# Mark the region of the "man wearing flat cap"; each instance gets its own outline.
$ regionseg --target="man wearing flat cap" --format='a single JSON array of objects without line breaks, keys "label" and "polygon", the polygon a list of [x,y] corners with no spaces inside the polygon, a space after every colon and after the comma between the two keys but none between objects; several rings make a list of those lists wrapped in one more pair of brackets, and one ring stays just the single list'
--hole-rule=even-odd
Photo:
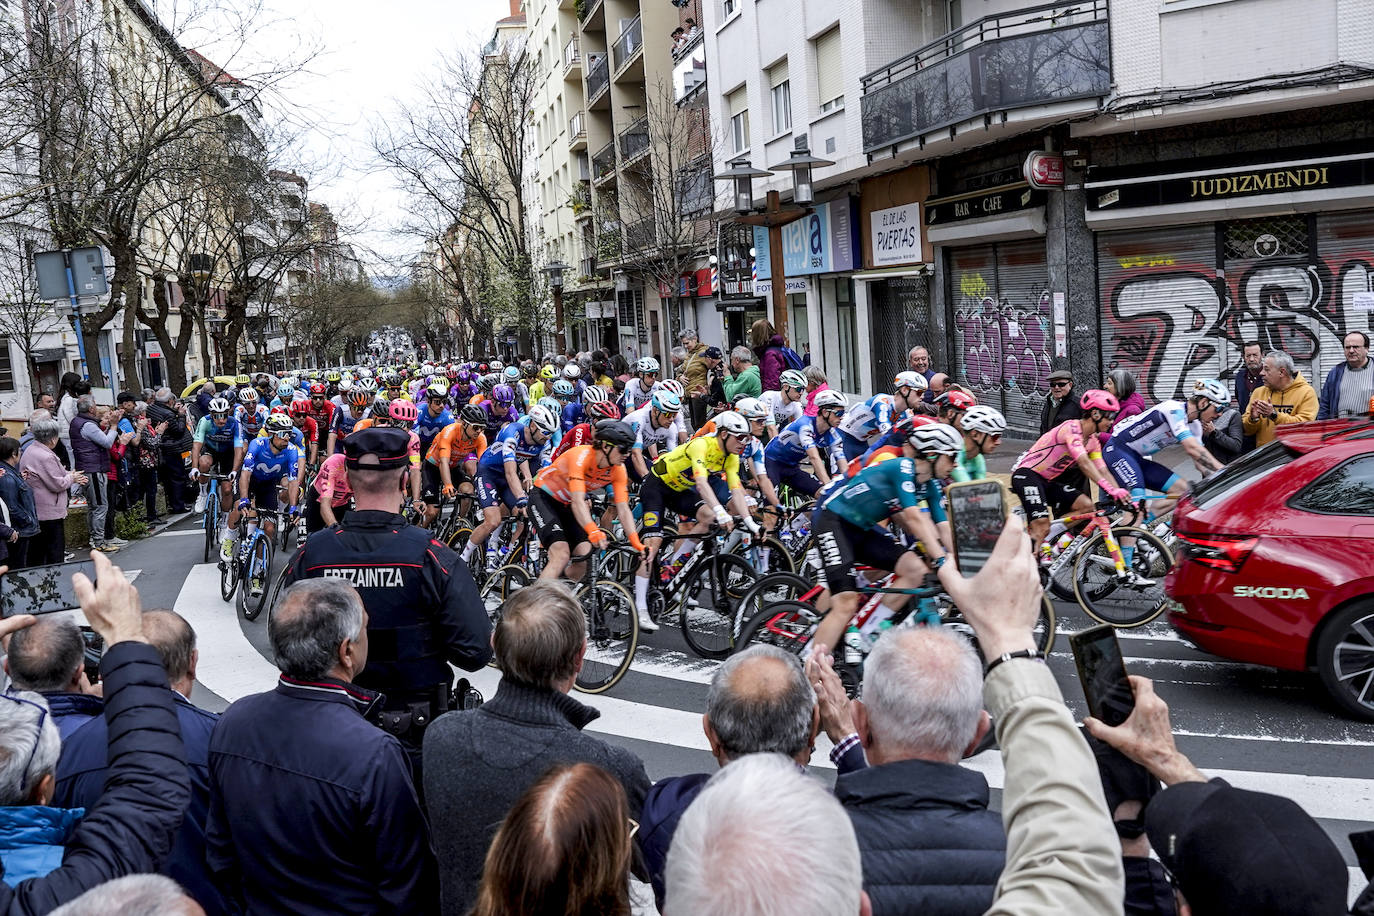
[{"label": "man wearing flat cap", "polygon": [[1079,402],[1080,394],[1076,391],[1072,373],[1066,369],[1057,369],[1048,375],[1049,392],[1042,407],[1040,430],[1042,435],[1067,420],[1081,418],[1082,412]]},{"label": "man wearing flat cap", "polygon": [[333,577],[346,579],[360,594],[368,619],[369,659],[355,683],[382,693],[380,726],[398,737],[410,756],[419,786],[420,749],[424,730],[433,719],[451,707],[452,683],[450,664],[471,672],[482,668],[492,655],[489,622],[468,568],[451,549],[423,529],[410,525],[400,513],[409,463],[409,436],[404,429],[373,427],[353,433],[343,443],[356,506],[341,523],[312,534],[298,549],[288,570],[288,584],[304,578]]}]

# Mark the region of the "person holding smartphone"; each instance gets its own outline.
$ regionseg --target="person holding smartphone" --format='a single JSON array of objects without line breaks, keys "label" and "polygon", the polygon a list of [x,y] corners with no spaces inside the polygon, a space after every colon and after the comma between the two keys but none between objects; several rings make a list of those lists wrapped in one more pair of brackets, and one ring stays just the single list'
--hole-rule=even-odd
[{"label": "person holding smartphone", "polygon": [[31,428],[34,439],[28,449],[24,450],[19,464],[20,472],[33,490],[39,530],[31,544],[28,559],[31,566],[62,563],[65,551],[65,520],[68,509],[68,490],[74,485],[84,486],[88,478],[82,471],[67,472],[54,450],[59,441],[60,422],[50,418],[33,421]]}]

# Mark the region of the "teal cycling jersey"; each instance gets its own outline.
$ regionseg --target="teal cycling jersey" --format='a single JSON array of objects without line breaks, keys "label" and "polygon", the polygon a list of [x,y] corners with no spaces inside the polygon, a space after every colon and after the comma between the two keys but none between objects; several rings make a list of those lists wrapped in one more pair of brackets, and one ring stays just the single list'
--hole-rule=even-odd
[{"label": "teal cycling jersey", "polygon": [[822,508],[861,528],[869,528],[906,509],[926,505],[933,520],[938,523],[946,520],[943,508],[943,493],[938,481],[933,479],[923,484],[917,483],[914,459],[900,457],[870,465],[824,498]]},{"label": "teal cycling jersey", "polygon": [[965,482],[985,479],[987,475],[985,457],[981,454],[968,459],[965,445],[961,447],[950,478],[955,482]]}]

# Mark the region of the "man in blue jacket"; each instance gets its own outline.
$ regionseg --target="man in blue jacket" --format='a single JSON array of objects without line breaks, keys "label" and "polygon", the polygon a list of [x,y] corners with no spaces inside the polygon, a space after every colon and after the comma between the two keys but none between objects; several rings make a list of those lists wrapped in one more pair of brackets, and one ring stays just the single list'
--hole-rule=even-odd
[{"label": "man in blue jacket", "polygon": [[1374,368],[1369,355],[1369,335],[1359,330],[1348,333],[1342,341],[1345,361],[1332,368],[1326,378],[1319,396],[1318,420],[1354,416],[1364,416],[1368,414],[1370,401],[1374,394]]},{"label": "man in blue jacket", "polygon": [[17,632],[11,639],[3,665],[14,688],[43,694],[49,713],[63,742],[82,726],[101,716],[103,705],[99,692],[93,690],[85,671],[84,642],[78,627],[68,616],[43,616],[33,625]]},{"label": "man in blue jacket", "polygon": [[[76,595],[88,621],[108,646],[100,663],[105,700],[103,715],[109,732],[108,787],[88,811],[50,808],[60,742],[41,696],[21,693],[0,695],[0,743],[11,757],[28,759],[24,770],[10,772],[0,785],[0,860],[5,866],[0,891],[0,915],[33,916],[46,913],[101,883],[130,874],[157,871],[166,857],[189,800],[185,757],[165,671],[156,652],[146,643],[137,593],[124,576],[100,552],[92,552],[98,584],[79,574],[74,577]],[[36,618],[25,615],[0,620],[0,637],[32,625]]]},{"label": "man in blue jacket", "polygon": [[[219,716],[195,706],[189,700],[196,675],[198,655],[194,630],[178,613],[164,609],[148,611],[142,616],[146,637],[162,660],[166,671],[187,757],[192,799],[163,872],[180,883],[210,916],[229,912],[209,876],[205,863],[205,829],[209,803],[209,772],[208,761],[210,737]],[[91,808],[97,801],[108,777],[107,754],[110,733],[103,718],[95,718],[75,731],[64,743],[58,766],[54,804],[68,808]]]},{"label": "man in blue jacket", "polygon": [[269,637],[281,674],[275,690],[237,700],[223,713],[210,741],[211,804],[207,828],[207,863],[222,894],[241,911],[288,916],[336,914],[426,913],[436,909],[439,887],[429,833],[400,741],[364,718],[380,705],[380,695],[353,682],[368,660],[367,616],[357,592],[341,578],[302,579],[291,586],[269,620]]}]

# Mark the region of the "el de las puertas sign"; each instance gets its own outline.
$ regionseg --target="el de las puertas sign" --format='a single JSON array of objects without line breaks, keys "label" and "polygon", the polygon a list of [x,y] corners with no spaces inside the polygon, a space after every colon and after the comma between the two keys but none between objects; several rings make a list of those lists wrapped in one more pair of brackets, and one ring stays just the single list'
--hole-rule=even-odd
[{"label": "el de las puertas sign", "polygon": [[1089,210],[1098,210],[1167,205],[1250,196],[1353,187],[1374,184],[1374,153],[1355,156],[1247,167],[1229,170],[1113,181],[1099,180],[1087,182]]}]

